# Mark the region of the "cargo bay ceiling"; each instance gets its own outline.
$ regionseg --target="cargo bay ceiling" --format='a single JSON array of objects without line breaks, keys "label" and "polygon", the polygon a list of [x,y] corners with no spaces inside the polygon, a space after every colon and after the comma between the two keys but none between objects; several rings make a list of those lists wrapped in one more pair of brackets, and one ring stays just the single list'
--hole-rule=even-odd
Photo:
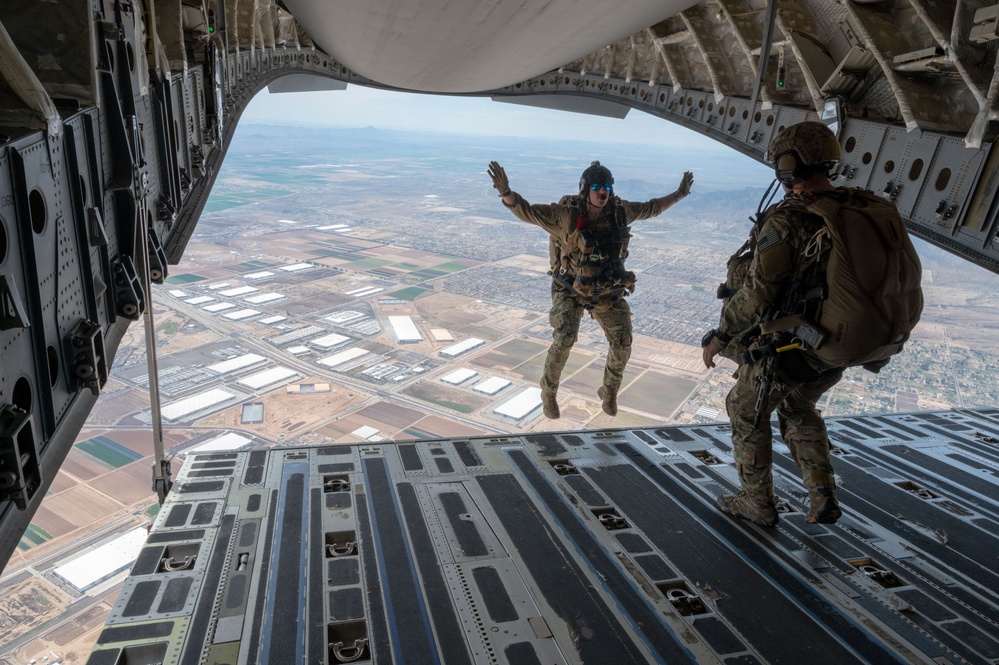
[{"label": "cargo bay ceiling", "polygon": [[253,96],[269,85],[285,90],[332,89],[348,84],[445,95],[467,95],[617,117],[635,109],[697,131],[759,160],[774,132],[800,120],[820,118],[837,129],[844,152],[836,183],[868,188],[896,202],[912,233],[993,272],[999,272],[996,133],[998,6],[987,1],[891,0],[880,1],[636,0],[613,4],[591,0],[85,0],[5,0],[0,5],[0,403],[0,562],[12,552],[102,389],[124,330],[145,312],[150,282],[162,281],[172,264],[179,261],[201,214],[242,111]]}]

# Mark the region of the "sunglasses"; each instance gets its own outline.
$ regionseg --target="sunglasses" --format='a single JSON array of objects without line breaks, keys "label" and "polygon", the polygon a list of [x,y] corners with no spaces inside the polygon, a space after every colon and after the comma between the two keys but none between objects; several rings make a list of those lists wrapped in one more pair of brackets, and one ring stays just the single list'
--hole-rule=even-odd
[{"label": "sunglasses", "polygon": [[600,189],[604,189],[609,192],[611,192],[614,186],[610,184],[592,184],[589,188],[594,191],[599,191]]}]

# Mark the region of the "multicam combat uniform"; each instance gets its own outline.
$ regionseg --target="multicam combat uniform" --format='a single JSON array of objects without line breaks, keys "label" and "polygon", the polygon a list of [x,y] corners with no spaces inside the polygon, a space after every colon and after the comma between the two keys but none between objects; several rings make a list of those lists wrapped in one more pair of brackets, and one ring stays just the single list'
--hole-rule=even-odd
[{"label": "multicam combat uniform", "polygon": [[630,356],[632,340],[631,311],[623,296],[634,290],[634,274],[624,270],[631,221],[655,217],[662,211],[655,199],[645,203],[632,203],[614,197],[597,220],[591,221],[586,218],[584,202],[576,197],[564,198],[562,204],[532,205],[516,192],[516,203],[508,209],[521,220],[539,226],[550,234],[562,259],[552,266],[552,306],[549,317],[553,332],[553,342],[548,352],[540,385],[544,393],[554,394],[558,391],[560,377],[577,337],[583,312],[587,309],[602,328],[609,344],[603,382],[604,389],[615,394],[621,384],[625,367]]},{"label": "multicam combat uniform", "polygon": [[[736,374],[737,382],[727,396],[726,405],[730,420],[737,469],[743,490],[753,499],[766,501],[773,498],[771,414],[776,408],[780,432],[802,474],[805,485],[812,496],[821,488],[835,488],[835,482],[825,425],[815,406],[819,399],[841,379],[844,369],[827,366],[809,351],[796,350],[778,354],[775,386],[757,427],[753,427],[756,410],[756,386],[764,371],[762,362],[742,363]],[[744,286],[734,294],[723,308],[718,333],[733,338],[722,354],[729,357],[772,340],[757,337],[762,319],[771,307],[779,305],[794,276],[796,261],[823,223],[821,218],[804,210],[807,194],[790,195],[766,212],[758,237],[755,256],[750,265]],[[818,496],[813,496],[812,506],[823,503]]]}]

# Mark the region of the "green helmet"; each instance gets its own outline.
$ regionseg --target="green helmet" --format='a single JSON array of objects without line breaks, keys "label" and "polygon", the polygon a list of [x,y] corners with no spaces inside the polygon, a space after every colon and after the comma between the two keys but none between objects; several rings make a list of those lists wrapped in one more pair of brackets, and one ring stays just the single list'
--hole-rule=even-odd
[{"label": "green helmet", "polygon": [[[827,172],[841,157],[840,145],[834,133],[825,124],[814,121],[806,121],[782,129],[774,136],[763,159],[775,168],[782,183],[785,179],[781,174],[789,175],[793,171],[801,171],[805,167],[822,167]],[[794,154],[794,164],[780,158]]]},{"label": "green helmet", "polygon": [[603,185],[613,185],[614,181],[611,171],[607,168],[601,165],[599,161],[593,161],[589,167],[584,170],[580,178],[579,184],[581,196],[585,196],[588,189],[594,184]]}]

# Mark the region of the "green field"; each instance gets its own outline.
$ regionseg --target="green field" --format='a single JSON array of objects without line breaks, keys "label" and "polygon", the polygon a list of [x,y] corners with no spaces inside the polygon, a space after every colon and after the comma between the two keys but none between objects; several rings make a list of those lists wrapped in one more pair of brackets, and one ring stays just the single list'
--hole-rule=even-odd
[{"label": "green field", "polygon": [[119,468],[137,460],[141,459],[142,455],[126,448],[106,437],[100,436],[77,443],[75,447],[94,458],[114,468]]},{"label": "green field", "polygon": [[146,514],[154,519],[158,514],[161,508],[161,507],[158,503],[153,505],[146,510]]},{"label": "green field", "polygon": [[388,297],[402,299],[410,301],[415,301],[420,295],[431,290],[419,287],[418,287],[408,287],[392,293],[388,294]]},{"label": "green field", "polygon": [[53,538],[53,536],[34,524],[29,524],[29,525],[25,532],[23,537],[29,540],[34,544],[39,545]]},{"label": "green field", "polygon": [[171,276],[166,278],[165,283],[173,285],[180,285],[192,283],[205,280],[207,278],[191,273],[182,274]]},{"label": "green field", "polygon": [[265,189],[260,191],[242,192],[235,194],[212,194],[204,209],[203,213],[210,213],[243,206],[285,196],[294,193],[291,189]]},{"label": "green field", "polygon": [[163,333],[169,335],[176,334],[178,330],[182,327],[183,323],[176,321],[169,321],[171,322],[166,322],[156,327],[156,332]]},{"label": "green field", "polygon": [[437,438],[427,433],[417,429],[405,429],[402,433],[406,434],[415,439],[427,440]]},{"label": "green field", "polygon": [[447,272],[434,269],[427,268],[409,273],[409,276],[424,281],[437,278],[448,274]]},{"label": "green field", "polygon": [[235,272],[255,272],[274,267],[275,264],[268,263],[257,261],[247,261],[236,265],[229,269]]},{"label": "green field", "polygon": [[380,268],[388,265],[392,265],[394,262],[389,260],[373,258],[366,258],[349,264],[349,267],[356,269],[369,269]]}]

